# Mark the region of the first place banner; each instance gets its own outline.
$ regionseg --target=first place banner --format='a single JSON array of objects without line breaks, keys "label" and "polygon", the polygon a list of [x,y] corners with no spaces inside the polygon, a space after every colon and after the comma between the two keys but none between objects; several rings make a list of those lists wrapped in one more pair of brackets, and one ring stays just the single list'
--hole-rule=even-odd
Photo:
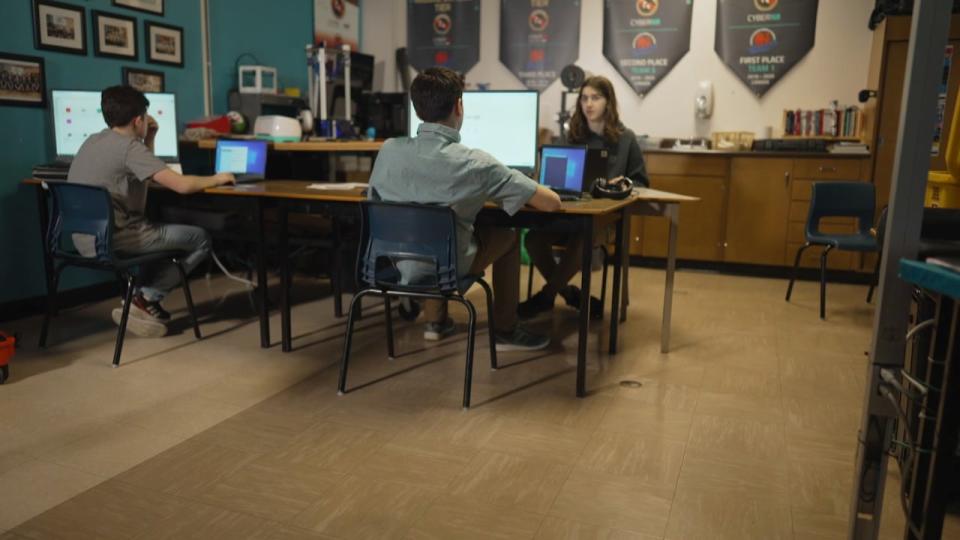
[{"label": "first place banner", "polygon": [[442,66],[464,74],[479,61],[480,27],[480,0],[408,0],[407,11],[407,50],[410,63],[418,72],[433,66]]},{"label": "first place banner", "polygon": [[757,96],[762,96],[801,60],[814,47],[818,6],[818,0],[720,0],[717,7],[715,51],[728,66]]}]

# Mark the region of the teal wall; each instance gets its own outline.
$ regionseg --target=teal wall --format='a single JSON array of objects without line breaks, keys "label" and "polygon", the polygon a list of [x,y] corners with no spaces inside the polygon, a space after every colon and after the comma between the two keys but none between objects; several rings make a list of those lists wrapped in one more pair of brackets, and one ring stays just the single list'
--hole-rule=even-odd
[{"label": "teal wall", "polygon": [[[229,90],[236,87],[237,79],[235,64],[239,56],[248,52],[263,65],[277,68],[280,88],[296,86],[306,95],[307,79],[304,46],[312,41],[313,27],[313,0],[210,0],[210,41],[212,65],[213,114],[221,114],[227,112],[227,97]],[[254,64],[254,59],[245,56],[242,61],[246,64]]]},{"label": "teal wall", "polygon": [[[179,122],[202,115],[202,89],[199,2],[184,0],[166,0],[164,17],[113,6],[110,0],[67,1],[86,9],[87,54],[85,56],[34,49],[32,3],[27,0],[2,0],[2,17],[0,21],[0,52],[44,57],[47,89],[81,89],[98,90],[121,82],[121,67],[129,65],[165,72],[166,90],[177,94]],[[45,293],[37,212],[33,189],[20,186],[20,181],[30,176],[33,165],[50,161],[54,156],[49,110],[1,105],[0,110],[0,303],[41,295]],[[136,18],[139,55],[139,62],[93,56],[91,14],[92,9],[118,13]],[[184,30],[184,68],[145,62],[143,19],[179,26]],[[104,280],[104,274],[69,268],[65,273],[62,288],[67,289]]]}]

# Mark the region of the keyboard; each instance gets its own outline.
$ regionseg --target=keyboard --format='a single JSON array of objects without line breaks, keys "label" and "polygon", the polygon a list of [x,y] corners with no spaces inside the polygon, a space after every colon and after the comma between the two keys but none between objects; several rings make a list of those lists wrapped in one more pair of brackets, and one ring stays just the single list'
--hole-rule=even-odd
[{"label": "keyboard", "polygon": [[43,180],[66,180],[69,170],[70,164],[65,162],[52,162],[54,163],[43,164],[34,166],[32,170],[32,177]]}]

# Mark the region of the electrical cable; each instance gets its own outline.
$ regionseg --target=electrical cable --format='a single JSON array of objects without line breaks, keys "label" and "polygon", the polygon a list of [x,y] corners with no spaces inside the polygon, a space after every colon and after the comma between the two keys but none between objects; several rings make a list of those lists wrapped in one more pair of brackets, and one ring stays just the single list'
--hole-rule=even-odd
[{"label": "electrical cable", "polygon": [[244,284],[249,288],[254,289],[257,287],[255,283],[247,279],[236,276],[229,272],[226,268],[221,262],[214,251],[211,250],[211,256],[215,263],[217,265],[227,278]]}]

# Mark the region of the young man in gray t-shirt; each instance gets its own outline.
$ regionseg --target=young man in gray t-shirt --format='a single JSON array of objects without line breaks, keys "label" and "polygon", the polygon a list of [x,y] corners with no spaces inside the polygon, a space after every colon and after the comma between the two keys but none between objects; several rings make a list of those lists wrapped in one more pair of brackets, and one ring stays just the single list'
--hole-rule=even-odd
[{"label": "young man in gray t-shirt", "polygon": [[[106,187],[113,201],[114,215],[113,248],[127,256],[158,251],[175,250],[190,253],[182,261],[188,274],[210,252],[210,237],[202,228],[186,225],[150,223],[144,213],[148,191],[146,183],[152,180],[181,194],[193,193],[212,187],[235,182],[233,175],[228,173],[203,177],[178,174],[153,154],[155,136],[158,128],[156,121],[146,113],[149,103],[143,93],[128,86],[115,86],[103,90],[101,98],[101,110],[108,128],[87,138],[71,164],[67,181]],[[155,337],[165,336],[170,315],[161,306],[160,301],[180,283],[179,273],[170,262],[143,267],[141,284],[132,301],[128,329],[137,335]],[[83,238],[73,238],[82,255],[95,256],[95,248]],[[119,324],[121,309],[114,309],[113,320]]]}]

